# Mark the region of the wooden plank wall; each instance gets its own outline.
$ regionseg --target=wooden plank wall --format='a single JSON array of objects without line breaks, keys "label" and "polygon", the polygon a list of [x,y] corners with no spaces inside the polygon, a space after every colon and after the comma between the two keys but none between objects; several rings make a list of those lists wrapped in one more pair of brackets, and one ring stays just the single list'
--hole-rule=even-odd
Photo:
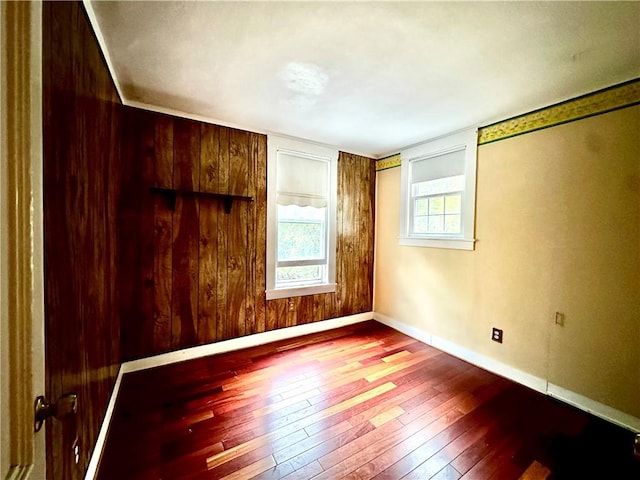
[{"label": "wooden plank wall", "polygon": [[[265,301],[266,220],[266,136],[253,133],[125,107],[121,150],[123,183],[119,209],[120,233],[120,307],[123,359],[128,360],[150,355],[334,317],[370,311],[372,303],[375,166],[372,159],[341,153],[339,159],[339,195],[337,279],[339,286],[336,293]],[[225,214],[221,201],[178,196],[174,212],[170,210],[165,197],[148,192],[151,186],[234,194],[254,197],[254,202],[234,202],[230,214]]]},{"label": "wooden plank wall", "polygon": [[[54,401],[63,393],[74,392],[80,397],[77,416],[63,422],[52,420],[46,422],[48,478],[70,480],[83,478],[106,408],[120,363],[120,339],[116,277],[116,200],[119,188],[118,174],[120,126],[120,102],[80,2],[43,2],[43,81],[45,309],[47,397]],[[79,460],[76,465],[73,448],[79,446]]]},{"label": "wooden plank wall", "polygon": [[[121,361],[338,316],[368,311],[372,309],[372,283],[375,171],[372,159],[341,153],[339,160],[339,188],[337,293],[265,302],[266,160],[266,136],[122,107],[80,2],[44,2],[43,7],[45,301],[47,364],[47,397],[53,399],[72,390],[81,396],[77,424],[50,422],[47,428],[48,450],[48,478],[80,479],[87,465]],[[188,188],[255,196],[253,203],[235,203],[228,216],[218,201],[178,198],[175,211],[168,210],[165,198],[148,193],[150,186]],[[80,457],[77,465],[71,452],[77,435]]]},{"label": "wooden plank wall", "polygon": [[271,300],[267,302],[267,330],[298,325],[331,318],[372,311],[373,281],[373,262],[375,207],[375,163],[371,158],[340,152],[338,163],[338,188],[336,277],[337,289],[335,293]]},{"label": "wooden plank wall", "polygon": [[[123,192],[120,203],[120,230],[122,236],[120,262],[122,341],[124,359],[131,359],[264,331],[264,260],[265,251],[266,207],[266,183],[255,181],[258,175],[265,177],[266,136],[131,108],[125,108],[122,143]],[[222,202],[214,199],[178,195],[173,212],[164,196],[150,193],[151,186],[191,191],[195,190],[255,197],[253,202],[234,201],[230,214],[225,214]]]}]

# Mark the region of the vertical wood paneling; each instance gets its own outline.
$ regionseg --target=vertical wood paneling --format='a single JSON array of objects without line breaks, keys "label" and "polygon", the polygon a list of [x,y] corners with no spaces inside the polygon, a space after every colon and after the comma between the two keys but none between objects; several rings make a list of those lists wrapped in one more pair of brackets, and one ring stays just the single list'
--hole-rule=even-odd
[{"label": "vertical wood paneling", "polygon": [[[218,246],[217,295],[217,332],[216,339],[222,339],[229,338],[227,325],[229,316],[228,311],[228,239],[229,215],[223,214],[219,214],[218,231]],[[219,131],[218,170],[219,175],[218,182],[218,193],[229,193],[229,136],[230,130],[220,126]]]},{"label": "vertical wood paneling", "polygon": [[[123,116],[120,173],[122,180],[122,191],[118,200],[119,228],[119,234],[121,238],[136,238],[138,225],[137,204],[128,194],[132,184],[139,180],[139,170],[134,168],[133,159],[139,156],[138,136],[135,131],[135,116]],[[139,311],[137,302],[138,290],[142,282],[137,276],[141,273],[136,269],[119,278],[120,293],[119,298],[119,310],[121,318],[135,318],[145,313]],[[136,322],[122,322],[121,329],[122,351],[126,356],[130,346],[134,346],[142,353],[146,350],[138,335],[143,334],[143,325]],[[119,265],[131,265],[138,253],[138,242],[124,242],[119,245]],[[125,270],[120,270],[121,275]]]},{"label": "vertical wood paneling", "polygon": [[[120,103],[81,4],[75,2],[47,3],[43,6],[43,46],[44,224],[46,355],[46,396],[54,400],[64,393],[72,391],[78,393],[81,407],[73,421],[47,423],[47,475],[49,479],[62,478],[72,480],[82,478],[93,448],[120,362],[120,321],[118,313],[117,204],[120,188]],[[75,462],[72,447],[77,440],[80,461]]]},{"label": "vertical wood paneling", "polygon": [[[247,267],[247,202],[236,202],[228,216],[228,243],[227,247],[228,271],[228,317],[226,321],[228,328],[226,333],[227,339],[245,335],[247,285],[246,281]],[[247,178],[248,148],[248,133],[232,129],[230,133],[229,146],[229,193],[237,195],[246,195],[248,182]]]},{"label": "vertical wood paneling", "polygon": [[[72,36],[64,34],[64,30],[71,27],[71,9],[54,9],[48,1],[43,6],[43,23],[49,43],[43,42],[43,57],[50,62],[43,65],[43,104],[47,109],[44,113],[44,197],[46,201],[56,191],[62,198],[55,203],[59,208],[44,207],[44,227],[45,239],[44,246],[45,268],[45,317],[47,331],[46,342],[47,394],[52,396],[65,390],[64,377],[58,370],[69,368],[64,337],[75,320],[65,302],[65,296],[77,295],[74,278],[64,282],[59,281],[60,273],[55,271],[51,266],[58,256],[70,258],[70,242],[65,241],[67,193],[65,187],[68,158],[74,134],[72,127],[74,123],[75,97],[72,92],[65,92],[65,85],[71,85],[72,70],[70,65]],[[50,424],[46,426],[47,442],[47,474],[49,479],[62,478],[64,468],[71,466],[65,461],[62,449],[64,439],[61,424]],[[60,124],[69,126],[68,131],[60,132],[53,129]]]},{"label": "vertical wood paneling", "polygon": [[362,282],[361,280],[362,289],[359,297],[360,303],[357,310],[363,311],[372,310],[373,306],[374,251],[375,245],[375,238],[373,233],[370,229],[375,225],[375,197],[376,179],[375,162],[363,157],[359,157],[359,161],[362,169],[362,183],[359,189],[361,197],[360,208],[358,215],[360,231],[360,237],[363,241],[359,250],[360,256],[360,261],[363,271],[361,274]]},{"label": "vertical wood paneling", "polygon": [[155,157],[154,182],[154,186],[164,188],[174,188],[174,170],[173,151],[174,127],[172,118],[165,115],[155,115],[151,114],[155,120],[155,146],[154,151]]},{"label": "vertical wood paneling", "polygon": [[[153,353],[153,317],[148,314],[154,302],[154,274],[153,237],[148,234],[154,230],[153,215],[154,206],[153,199],[139,185],[149,185],[153,178],[153,148],[155,133],[153,117],[142,111],[135,111],[133,115],[124,118],[122,151],[121,155],[120,170],[123,180],[118,206],[119,212],[119,233],[122,238],[138,238],[136,242],[124,242],[120,245],[119,260],[121,274],[118,281],[120,288],[120,318],[140,318],[140,325],[127,320],[121,324],[123,352],[127,352],[133,347],[147,355]],[[127,272],[127,265],[135,264],[138,268],[131,273]]]},{"label": "vertical wood paneling", "polygon": [[297,320],[296,324],[302,324],[311,323],[315,320],[313,315],[314,307],[314,295],[305,296],[299,297],[299,301],[297,310],[298,312]]},{"label": "vertical wood paneling", "polygon": [[338,194],[339,198],[338,219],[338,258],[336,276],[338,285],[336,295],[336,314],[342,316],[369,311],[372,307],[373,250],[374,240],[372,229],[374,224],[375,167],[373,161],[369,158],[341,152],[338,165]]},{"label": "vertical wood paneling", "polygon": [[[140,247],[137,253],[137,259],[131,259],[139,262],[142,272],[142,292],[131,300],[135,303],[140,303],[138,307],[144,316],[143,335],[139,340],[144,344],[146,352],[153,352],[153,342],[154,318],[146,313],[154,310],[154,252],[153,248],[154,236],[148,234],[154,231],[154,198],[138,185],[129,184],[130,192],[134,194],[140,208],[137,229],[140,236]],[[154,153],[155,135],[155,124],[153,116],[146,112],[140,112],[137,124],[141,149],[138,157],[130,160],[140,164],[141,170],[140,184],[147,185],[153,182],[155,157]]]},{"label": "vertical wood paneling", "polygon": [[[182,348],[196,344],[198,292],[198,271],[199,233],[198,200],[192,196],[178,196],[173,214],[173,284],[172,307],[172,348]],[[174,187],[181,190],[191,191],[199,189],[200,151],[200,123],[182,119],[174,119],[174,156]]]},{"label": "vertical wood paneling", "polygon": [[[155,176],[149,185],[137,169],[138,163],[130,157],[146,153],[145,137],[134,109],[124,108],[132,129],[123,136],[123,161],[130,165],[124,172],[139,191],[134,198],[153,197],[155,208],[153,212],[154,238],[152,247],[154,300],[152,313],[146,312],[144,305],[127,304],[134,317],[126,328],[127,346],[133,338],[138,344],[126,349],[126,360],[146,355],[175,349],[372,310],[372,298],[374,161],[368,158],[341,153],[339,160],[339,194],[337,226],[337,291],[332,293],[265,301],[266,226],[266,136],[258,134],[150,113],[155,119]],[[150,196],[149,186],[253,196],[254,202],[234,202],[228,215],[219,201],[178,195],[174,212],[169,210],[166,199],[161,196]],[[126,233],[133,245],[141,242],[136,236],[146,234],[136,229]],[[139,271],[129,276],[139,282],[145,278]],[[146,326],[148,314],[153,316],[153,330]],[[138,247],[125,246],[121,249],[140,252]],[[130,254],[131,269],[138,268]]]},{"label": "vertical wood paneling", "polygon": [[[338,316],[337,309],[337,296],[335,292],[324,294],[324,318],[327,319],[333,318]],[[340,278],[339,277],[336,273],[336,278]],[[340,265],[339,261],[337,267],[339,267]],[[337,258],[343,258],[338,256]],[[340,250],[337,251],[340,252]]]},{"label": "vertical wood paneling", "polygon": [[249,195],[248,189],[249,181],[248,177],[249,171],[248,165],[249,161],[249,132],[232,129],[230,130],[229,151],[229,193],[237,195]]},{"label": "vertical wood paneling", "polygon": [[[173,234],[173,218],[165,198],[158,196],[154,196],[154,241],[153,245],[154,267],[154,292],[153,329],[151,333],[154,352],[170,350],[171,346],[172,314],[173,258],[172,252]],[[173,122],[171,118],[166,116],[157,116],[155,124],[155,173],[153,185],[157,187],[168,188],[173,188]]]},{"label": "vertical wood paneling", "polygon": [[[112,283],[112,288],[108,289],[108,304],[111,311],[108,322],[99,322],[107,325],[107,331],[100,337],[104,343],[106,338],[110,342],[111,356],[104,364],[108,367],[101,366],[107,374],[102,376],[107,380],[100,382],[96,382],[96,378],[92,378],[92,383],[102,384],[103,394],[98,397],[104,399],[111,398],[113,383],[119,371],[122,356],[121,335],[121,319],[118,313],[119,303],[119,291],[118,286],[113,284],[119,277],[119,263],[118,254],[119,234],[117,222],[118,208],[118,202],[121,186],[120,175],[122,106],[118,95],[113,85],[104,86],[110,92],[111,100],[106,107],[109,108],[109,117],[100,125],[110,129],[110,136],[107,150],[109,157],[109,166],[107,171],[108,185],[108,214],[105,220],[110,227],[110,233],[107,240],[110,262],[110,267],[105,274],[108,283]],[[111,81],[110,77],[106,72],[100,75]],[[94,406],[99,409],[101,402],[97,402]],[[98,418],[102,417],[102,411],[96,410],[99,414]]]},{"label": "vertical wood paneling", "polygon": [[337,299],[338,315],[343,316],[352,310],[352,300],[356,286],[350,279],[354,279],[353,272],[356,260],[353,254],[354,228],[357,211],[355,207],[355,194],[353,182],[356,173],[350,156],[341,153],[338,160],[338,195],[340,199],[338,213],[339,222],[338,231],[338,250],[340,259],[349,259],[349,261],[339,261],[336,276],[336,280],[338,285],[336,295]]},{"label": "vertical wood paneling", "polygon": [[266,310],[265,319],[265,331],[276,330],[278,324],[277,317],[277,307],[276,309],[277,302],[275,299],[265,303],[265,312]]},{"label": "vertical wood paneling", "polygon": [[[215,205],[209,205],[201,201],[200,212],[199,290],[197,340],[199,344],[209,343],[217,339],[217,298],[218,214],[219,208]],[[218,179],[219,129],[215,126],[203,124],[201,128],[200,175],[200,190],[215,193],[218,189]]]},{"label": "vertical wood paneling", "polygon": [[[255,201],[250,203],[245,204],[247,213],[246,220],[246,248],[247,252],[246,257],[246,290],[245,294],[246,302],[245,334],[251,334],[256,333],[255,301],[256,269],[256,246],[257,242],[256,235],[256,210]],[[257,165],[256,156],[257,156],[259,136],[256,134],[249,134],[248,143],[247,166],[247,194],[251,196],[255,196],[256,189],[255,188]]]},{"label": "vertical wood paneling", "polygon": [[298,310],[300,299],[303,297],[293,297],[285,300],[283,306],[284,310],[283,321],[284,319],[283,327],[291,327],[297,325]]},{"label": "vertical wood paneling", "polygon": [[267,303],[267,330],[271,330],[281,328],[285,328],[287,325],[287,317],[289,309],[289,299],[285,298],[270,300]]},{"label": "vertical wood paneling", "polygon": [[325,307],[324,295],[320,294],[313,295],[312,317],[312,321],[319,321],[325,319],[324,310],[325,310],[324,305]]},{"label": "vertical wood paneling", "polygon": [[267,213],[266,194],[266,182],[267,174],[266,170],[267,146],[266,137],[262,135],[253,135],[257,140],[257,148],[254,153],[255,171],[255,190],[253,206],[255,210],[255,220],[256,224],[255,235],[255,275],[256,279],[255,290],[255,300],[256,332],[263,332],[275,328],[271,322],[271,328],[269,328],[270,323],[267,318],[266,285],[266,219]]}]

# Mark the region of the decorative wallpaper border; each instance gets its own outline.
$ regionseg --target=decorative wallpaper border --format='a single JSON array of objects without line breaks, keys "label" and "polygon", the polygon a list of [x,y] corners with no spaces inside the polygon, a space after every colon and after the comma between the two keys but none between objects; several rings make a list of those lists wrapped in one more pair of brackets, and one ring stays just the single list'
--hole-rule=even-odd
[{"label": "decorative wallpaper border", "polygon": [[401,165],[401,157],[399,153],[394,155],[380,159],[376,161],[376,171],[379,171],[392,168],[397,167]]},{"label": "decorative wallpaper border", "polygon": [[[540,109],[480,128],[478,132],[478,145],[486,144],[543,129],[628,107],[640,104],[640,78],[638,78]],[[376,164],[376,171],[397,167],[401,165],[400,153],[378,160]]]},{"label": "decorative wallpaper border", "polygon": [[627,107],[640,104],[640,78],[613,86],[569,100],[503,121],[480,128],[478,144],[481,145],[542,129]]}]

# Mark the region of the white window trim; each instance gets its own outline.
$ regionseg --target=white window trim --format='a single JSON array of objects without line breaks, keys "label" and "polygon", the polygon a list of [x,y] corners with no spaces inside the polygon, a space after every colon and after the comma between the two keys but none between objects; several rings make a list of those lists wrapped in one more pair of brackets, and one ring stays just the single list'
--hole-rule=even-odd
[{"label": "white window trim", "polygon": [[[472,128],[409,148],[401,152],[401,207],[399,244],[405,246],[414,246],[466,250],[474,250],[475,244],[474,232],[475,224],[476,181],[477,159],[477,128]],[[410,167],[411,162],[443,154],[460,149],[465,147],[465,189],[463,197],[462,220],[462,232],[461,236],[435,235],[419,235],[410,233],[410,187],[409,183]]]},{"label": "white window trim", "polygon": [[[267,225],[266,296],[267,300],[332,292],[336,292],[335,274],[336,270],[337,214],[337,171],[338,149],[285,137],[269,135],[267,149]],[[278,150],[305,156],[313,156],[329,160],[330,165],[329,180],[329,197],[327,229],[328,233],[327,248],[327,283],[316,284],[307,286],[299,286],[287,288],[275,288],[276,250],[277,246],[276,231],[276,187],[277,175],[276,168]]]}]

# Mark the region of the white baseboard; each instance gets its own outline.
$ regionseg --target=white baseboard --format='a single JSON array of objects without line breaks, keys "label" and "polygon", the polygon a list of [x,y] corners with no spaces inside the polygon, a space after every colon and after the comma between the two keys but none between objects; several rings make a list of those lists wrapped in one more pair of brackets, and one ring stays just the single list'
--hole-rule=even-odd
[{"label": "white baseboard", "polygon": [[378,313],[374,313],[374,319],[396,330],[479,367],[526,386],[541,393],[546,394],[617,425],[635,432],[640,432],[640,419],[621,411],[556,385],[549,383],[547,379],[535,376],[504,363],[468,349],[457,344],[433,335],[415,327]]},{"label": "white baseboard", "polygon": [[120,368],[94,448],[84,480],[94,480],[97,474],[100,459],[103,453],[111,418],[113,414],[123,375],[128,373],[155,367],[216,354],[262,345],[276,341],[329,330],[373,319],[373,312],[358,314],[270,331],[196,347],[123,363]]},{"label": "white baseboard", "polygon": [[562,401],[606,420],[612,423],[635,432],[640,432],[640,419],[604,404],[554,384],[549,383],[548,387],[547,394]]},{"label": "white baseboard", "polygon": [[218,342],[167,353],[132,361],[126,362],[122,365],[123,372],[127,373],[203,357],[266,344],[272,342],[332,329],[373,319],[373,312],[358,314],[327,320],[269,331]]},{"label": "white baseboard", "polygon": [[402,322],[400,322],[388,316],[374,312],[374,320],[384,324],[394,329],[428,345],[432,345],[432,337],[429,333]]},{"label": "white baseboard", "polygon": [[546,393],[547,387],[547,383],[546,379],[535,376],[504,363],[473,351],[454,343],[436,336],[432,336],[433,341],[431,346],[462,359],[479,367],[528,387],[541,393]]},{"label": "white baseboard", "polygon": [[122,365],[119,369],[116,379],[105,414],[90,460],[89,464],[85,473],[84,480],[93,480],[97,473],[99,463],[102,456],[109,428],[122,380],[123,374]]},{"label": "white baseboard", "polygon": [[430,334],[410,325],[396,320],[382,314],[374,313],[374,319],[420,341],[479,367],[524,385],[541,393],[546,393],[547,383],[545,379],[535,376],[486,356],[478,353],[442,338]]}]

